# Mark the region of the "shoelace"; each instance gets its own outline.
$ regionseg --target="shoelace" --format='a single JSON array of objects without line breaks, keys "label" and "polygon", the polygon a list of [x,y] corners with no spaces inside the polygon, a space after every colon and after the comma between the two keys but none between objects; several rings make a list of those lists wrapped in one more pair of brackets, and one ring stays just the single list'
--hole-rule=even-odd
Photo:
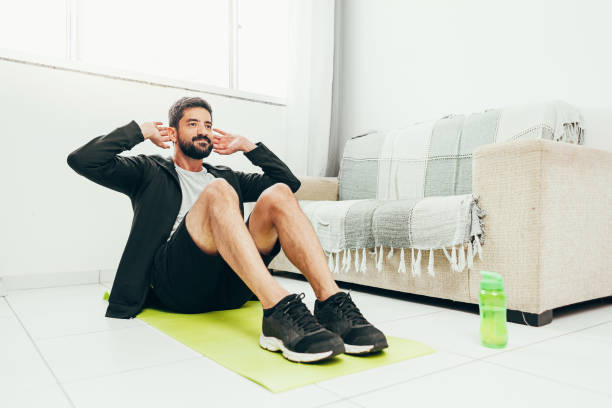
[{"label": "shoelace", "polygon": [[370,324],[364,317],[359,310],[352,300],[350,295],[350,290],[345,297],[342,297],[342,300],[338,302],[338,314],[342,313],[346,319],[350,320],[353,324]]},{"label": "shoelace", "polygon": [[304,292],[300,294],[287,302],[282,309],[282,313],[288,316],[301,328],[307,333],[318,330],[320,326],[302,301],[305,296]]}]

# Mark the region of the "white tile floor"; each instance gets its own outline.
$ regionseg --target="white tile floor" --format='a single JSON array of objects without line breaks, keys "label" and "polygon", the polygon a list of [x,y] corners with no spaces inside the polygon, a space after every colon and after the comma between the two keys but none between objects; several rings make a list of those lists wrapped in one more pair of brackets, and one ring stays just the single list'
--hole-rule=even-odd
[{"label": "white tile floor", "polygon": [[[367,318],[388,334],[423,341],[439,350],[431,355],[319,383],[283,393],[275,394],[200,355],[139,320],[118,320],[104,318],[106,304],[101,297],[111,284],[99,284],[13,291],[0,300],[0,407],[149,407],[276,407],[311,407],[324,406],[332,408],[413,406],[538,407],[612,406],[612,304],[608,303],[563,313],[548,326],[536,328],[509,323],[509,344],[505,350],[492,350],[480,346],[478,335],[479,317],[475,314],[352,290],[352,296]],[[305,281],[276,277],[290,292],[306,292],[305,302],[311,307],[315,296]]]}]

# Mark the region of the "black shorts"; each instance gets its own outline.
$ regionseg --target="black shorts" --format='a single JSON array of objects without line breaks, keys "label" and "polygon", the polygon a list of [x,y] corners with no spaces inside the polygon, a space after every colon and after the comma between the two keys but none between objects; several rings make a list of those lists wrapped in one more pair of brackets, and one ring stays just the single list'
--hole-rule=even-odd
[{"label": "black shorts", "polygon": [[[203,252],[193,241],[187,230],[185,222],[185,216],[170,239],[159,247],[155,254],[151,274],[151,287],[150,294],[151,298],[148,303],[176,313],[200,313],[217,310],[223,310],[239,308],[254,296],[252,292],[236,273],[231,268],[220,255],[209,255]],[[280,243],[278,238],[270,254],[260,254],[266,267],[281,250]],[[245,222],[248,228],[250,218]]]}]

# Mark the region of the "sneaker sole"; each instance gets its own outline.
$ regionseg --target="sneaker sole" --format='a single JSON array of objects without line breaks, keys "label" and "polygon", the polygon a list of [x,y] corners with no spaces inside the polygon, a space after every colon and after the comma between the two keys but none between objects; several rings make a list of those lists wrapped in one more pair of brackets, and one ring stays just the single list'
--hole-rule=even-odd
[{"label": "sneaker sole", "polygon": [[282,351],[282,355],[287,359],[293,362],[315,362],[331,358],[336,355],[333,350],[316,353],[301,353],[289,350],[284,345],[281,339],[273,337],[267,337],[262,334],[260,336],[259,343],[261,347],[267,350],[275,352],[278,351]]},{"label": "sneaker sole", "polygon": [[388,347],[388,344],[360,345],[352,345],[345,343],[345,354],[351,354],[355,355],[368,354],[376,352]]}]

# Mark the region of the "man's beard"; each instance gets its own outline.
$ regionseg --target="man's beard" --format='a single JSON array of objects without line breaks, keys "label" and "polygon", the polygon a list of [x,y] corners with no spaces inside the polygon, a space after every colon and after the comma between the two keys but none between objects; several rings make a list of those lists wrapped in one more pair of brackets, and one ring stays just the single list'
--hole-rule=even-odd
[{"label": "man's beard", "polygon": [[[178,137],[178,143],[181,150],[185,155],[194,159],[202,159],[208,157],[213,149],[213,145],[208,137],[201,135],[199,135],[191,141],[186,141]],[[202,139],[208,141],[205,147],[201,145],[198,141]]]}]

